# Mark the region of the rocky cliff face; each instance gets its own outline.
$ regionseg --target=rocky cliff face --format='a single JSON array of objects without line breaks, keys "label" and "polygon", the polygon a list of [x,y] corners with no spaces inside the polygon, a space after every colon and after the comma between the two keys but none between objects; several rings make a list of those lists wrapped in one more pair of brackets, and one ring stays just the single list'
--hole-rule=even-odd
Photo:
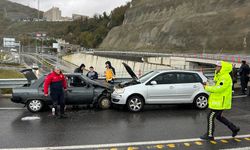
[{"label": "rocky cliff face", "polygon": [[250,0],[132,0],[131,7],[126,13],[123,25],[115,28],[110,31],[106,38],[100,46],[101,49],[116,50],[143,50],[167,52],[178,52],[182,51],[189,52],[212,52],[216,53],[221,52],[239,52],[246,53],[250,46]]}]

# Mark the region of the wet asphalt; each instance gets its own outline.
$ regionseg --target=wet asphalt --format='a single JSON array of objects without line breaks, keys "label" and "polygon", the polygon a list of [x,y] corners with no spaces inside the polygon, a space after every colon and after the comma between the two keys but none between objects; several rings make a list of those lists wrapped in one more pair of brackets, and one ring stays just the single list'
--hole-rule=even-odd
[{"label": "wet asphalt", "polygon": [[[160,106],[156,105],[150,106],[146,106],[144,111],[139,113],[133,113],[121,108],[116,108],[108,110],[99,110],[88,108],[81,106],[79,110],[74,110],[67,106],[66,112],[69,118],[65,119],[59,119],[52,116],[50,110],[35,114],[31,113],[21,105],[12,103],[9,98],[0,97],[0,148],[22,148],[45,147],[64,146],[87,145],[103,144],[136,142],[187,139],[199,138],[206,130],[206,119],[208,110],[198,110],[189,105],[168,105]],[[250,146],[248,139],[240,138],[240,141],[233,139],[229,139],[227,144],[217,140],[215,145],[208,142],[202,142],[201,145],[194,142],[189,142],[190,145],[184,145],[184,142],[167,144],[153,144],[130,147],[129,146],[119,147],[116,149],[186,149],[217,149],[243,147]],[[233,98],[233,109],[229,111],[225,111],[224,114],[227,118],[241,128],[239,135],[245,135],[250,134],[250,97]],[[231,131],[220,123],[216,121],[215,137],[226,136],[231,136]],[[22,121],[22,117],[41,117],[37,120],[32,120]],[[102,149],[111,149],[111,147]]]}]

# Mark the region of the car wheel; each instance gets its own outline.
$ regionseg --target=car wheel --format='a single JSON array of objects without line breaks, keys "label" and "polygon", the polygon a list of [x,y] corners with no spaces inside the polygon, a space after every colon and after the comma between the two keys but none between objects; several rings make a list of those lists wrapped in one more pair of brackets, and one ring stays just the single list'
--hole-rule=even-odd
[{"label": "car wheel", "polygon": [[144,102],[143,98],[142,98],[139,96],[133,96],[129,98],[127,102],[127,107],[129,110],[130,111],[134,112],[138,112],[142,110],[144,106]]},{"label": "car wheel", "polygon": [[104,109],[109,109],[111,106],[111,102],[109,98],[105,96],[101,96],[98,101],[98,104],[99,108]]},{"label": "car wheel", "polygon": [[27,107],[29,111],[35,113],[41,111],[43,107],[43,102],[41,100],[35,99],[33,100],[29,100],[27,104]]},{"label": "car wheel", "polygon": [[206,109],[208,106],[208,96],[204,94],[199,94],[201,95],[196,96],[194,100],[194,104],[196,108],[201,109]]}]

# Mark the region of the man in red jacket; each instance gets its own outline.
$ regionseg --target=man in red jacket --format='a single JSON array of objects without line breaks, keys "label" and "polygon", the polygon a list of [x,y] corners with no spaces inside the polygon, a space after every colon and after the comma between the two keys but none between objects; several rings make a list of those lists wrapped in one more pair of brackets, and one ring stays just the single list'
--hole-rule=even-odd
[{"label": "man in red jacket", "polygon": [[57,113],[57,106],[59,103],[60,107],[60,118],[66,118],[65,114],[64,113],[65,104],[64,99],[64,91],[66,91],[67,87],[67,82],[64,75],[63,75],[61,71],[57,66],[56,68],[55,66],[54,71],[47,75],[46,79],[45,77],[44,88],[44,94],[47,98],[48,94],[48,89],[50,86],[50,95],[52,99],[52,103],[53,105],[52,110],[52,114],[53,112]]}]

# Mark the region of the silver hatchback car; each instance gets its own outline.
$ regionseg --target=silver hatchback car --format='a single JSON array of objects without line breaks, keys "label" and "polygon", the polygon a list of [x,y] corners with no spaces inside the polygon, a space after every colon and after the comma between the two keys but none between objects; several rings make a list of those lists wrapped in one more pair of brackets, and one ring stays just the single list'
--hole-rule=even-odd
[{"label": "silver hatchback car", "polygon": [[111,96],[112,103],[115,104],[126,105],[129,110],[134,112],[138,112],[142,110],[145,104],[185,104],[192,103],[199,109],[203,109],[207,108],[208,104],[208,98],[209,94],[204,89],[202,83],[207,82],[207,78],[200,72],[191,71],[175,70],[158,70],[152,71],[138,78],[132,70],[127,64],[123,63],[123,64],[130,75],[132,76],[133,80],[126,82],[121,83],[114,87],[114,91]]}]

